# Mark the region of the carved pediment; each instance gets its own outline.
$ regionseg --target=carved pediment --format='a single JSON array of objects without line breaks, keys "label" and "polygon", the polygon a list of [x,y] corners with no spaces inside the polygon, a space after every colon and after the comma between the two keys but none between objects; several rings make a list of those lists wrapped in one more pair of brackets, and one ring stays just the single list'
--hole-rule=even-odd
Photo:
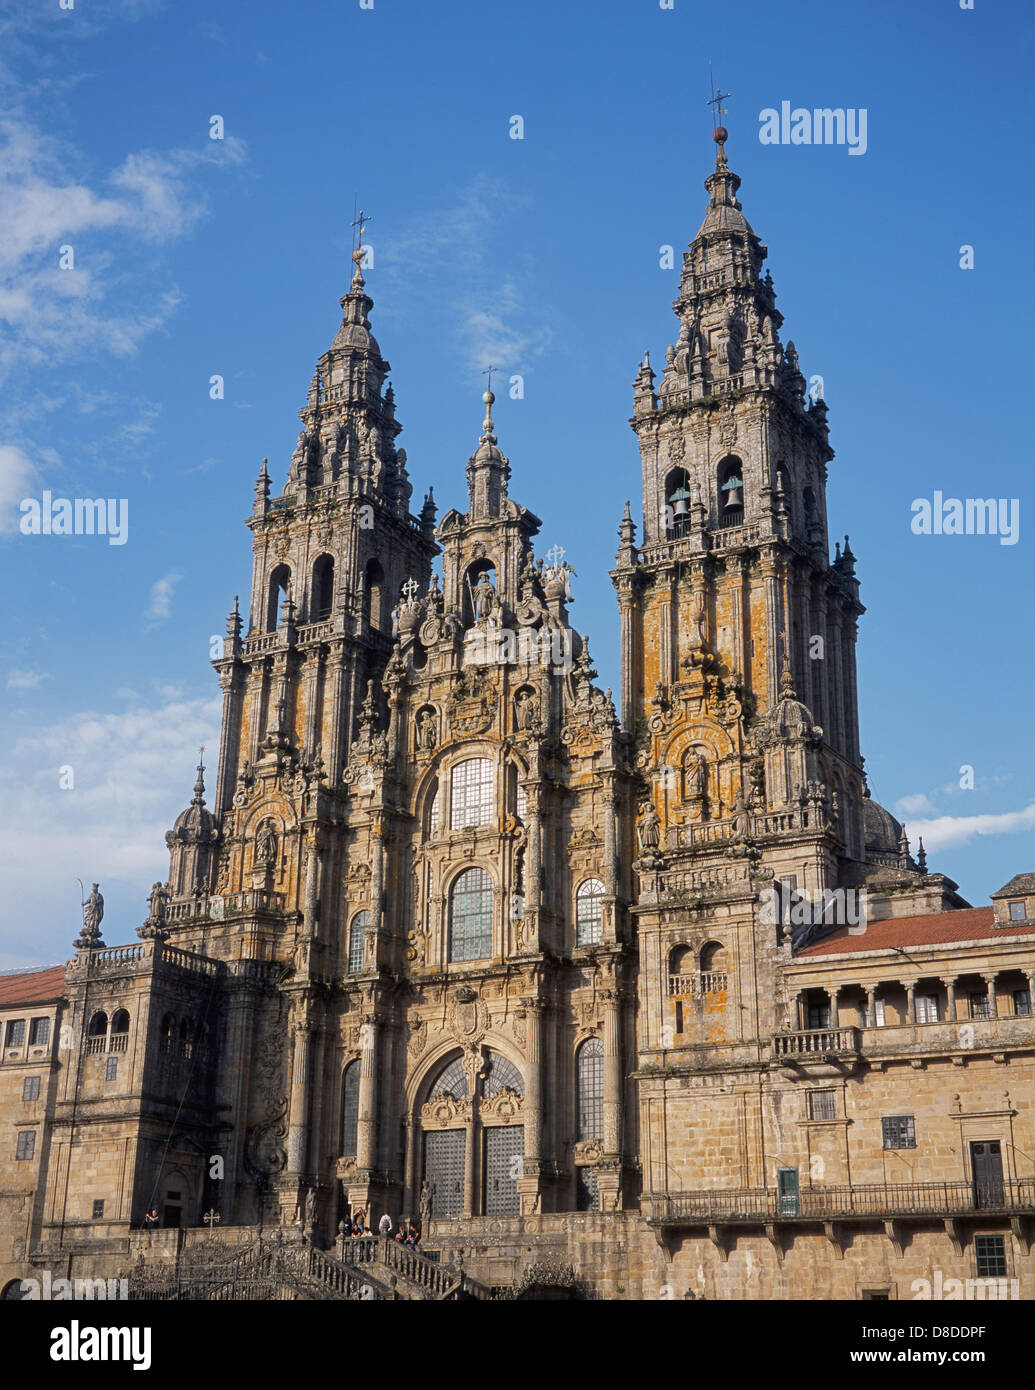
[{"label": "carved pediment", "polygon": [[513,1089],[504,1087],[497,1095],[483,1100],[481,1104],[481,1115],[486,1118],[494,1118],[508,1123],[516,1119],[523,1112],[524,1097],[519,1095]]},{"label": "carved pediment", "polygon": [[471,1105],[469,1100],[459,1100],[450,1094],[444,1092],[423,1105],[421,1111],[421,1118],[423,1126],[436,1125],[444,1127],[454,1127],[458,1122],[466,1122],[471,1116]]}]

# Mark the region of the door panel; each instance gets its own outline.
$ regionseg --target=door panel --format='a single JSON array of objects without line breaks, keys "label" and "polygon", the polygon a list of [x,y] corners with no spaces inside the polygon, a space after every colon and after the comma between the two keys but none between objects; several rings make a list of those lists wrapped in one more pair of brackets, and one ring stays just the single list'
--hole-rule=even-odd
[{"label": "door panel", "polygon": [[975,1200],[975,1205],[980,1208],[1001,1207],[1004,1202],[1004,1191],[1001,1146],[998,1141],[971,1142],[971,1153]]},{"label": "door panel", "polygon": [[462,1215],[465,1171],[465,1152],[466,1130],[427,1131],[424,1136],[424,1179],[428,1184],[432,1217],[444,1219],[456,1219]]}]

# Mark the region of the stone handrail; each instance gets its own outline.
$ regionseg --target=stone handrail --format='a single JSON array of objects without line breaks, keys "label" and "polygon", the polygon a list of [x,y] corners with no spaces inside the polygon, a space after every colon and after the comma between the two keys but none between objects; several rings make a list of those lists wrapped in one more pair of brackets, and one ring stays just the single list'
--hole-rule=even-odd
[{"label": "stone handrail", "polygon": [[426,1292],[427,1296],[434,1299],[448,1298],[463,1283],[463,1276],[397,1241],[380,1235],[370,1235],[363,1237],[345,1239],[343,1259],[347,1265],[358,1266],[376,1262]]},{"label": "stone handrail", "polygon": [[773,1056],[790,1058],[815,1056],[820,1057],[834,1054],[858,1052],[859,1046],[858,1029],[852,1027],[801,1030],[775,1034],[772,1039]]},{"label": "stone handrail", "polygon": [[89,967],[91,971],[108,967],[135,963],[144,959],[145,954],[149,954],[147,946],[143,943],[139,944],[99,949],[91,953],[89,960]]},{"label": "stone handrail", "polygon": [[695,972],[690,974],[669,976],[669,996],[689,995],[696,996],[725,991],[728,987],[728,974],[723,971],[710,971],[706,972]]}]

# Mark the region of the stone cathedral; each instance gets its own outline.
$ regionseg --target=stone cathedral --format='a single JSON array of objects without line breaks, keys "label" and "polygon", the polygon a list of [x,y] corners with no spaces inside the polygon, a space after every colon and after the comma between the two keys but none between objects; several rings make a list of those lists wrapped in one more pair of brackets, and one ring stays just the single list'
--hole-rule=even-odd
[{"label": "stone cathedral", "polygon": [[[870,795],[860,751],[855,654],[861,597],[848,537],[830,551],[825,485],[832,452],[822,391],[808,389],[764,265],[768,251],[745,218],[719,127],[704,219],[683,257],[674,336],[659,378],[646,353],[635,374],[631,420],[642,461],[642,529],[626,504],[614,570],[622,680],[616,708],[570,615],[572,572],[559,548],[537,552],[539,525],[497,440],[491,385],[460,508],[415,507],[387,363],[373,334],[360,248],[340,327],[313,373],[285,483],[278,494],[264,461],[252,505],[253,571],[246,613],[235,598],[217,671],[224,707],[215,778],[199,765],[192,800],[168,834],[169,881],[154,885],[136,943],[104,945],[96,888],[71,962],[0,980],[0,1102],[18,1147],[0,1155],[0,1270],[11,1298],[47,1272],[127,1274],[141,1296],[181,1295],[295,1297],[911,1298],[937,1277],[1033,1297],[1035,873],[1022,873],[975,909]],[[420,1248],[346,1236],[339,1223],[356,1212],[420,1224]]]}]

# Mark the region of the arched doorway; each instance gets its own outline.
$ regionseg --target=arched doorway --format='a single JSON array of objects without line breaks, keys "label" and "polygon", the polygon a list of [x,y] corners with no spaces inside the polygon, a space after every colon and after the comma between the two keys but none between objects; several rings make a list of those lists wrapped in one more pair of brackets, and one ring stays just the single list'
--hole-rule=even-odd
[{"label": "arched doorway", "polygon": [[427,1099],[420,1109],[420,1187],[432,1219],[452,1220],[475,1215],[515,1215],[521,1213],[518,1181],[521,1176],[524,1147],[523,1106],[525,1082],[518,1066],[501,1054],[490,1050],[484,1060],[456,1055],[442,1063],[425,1092]]}]

